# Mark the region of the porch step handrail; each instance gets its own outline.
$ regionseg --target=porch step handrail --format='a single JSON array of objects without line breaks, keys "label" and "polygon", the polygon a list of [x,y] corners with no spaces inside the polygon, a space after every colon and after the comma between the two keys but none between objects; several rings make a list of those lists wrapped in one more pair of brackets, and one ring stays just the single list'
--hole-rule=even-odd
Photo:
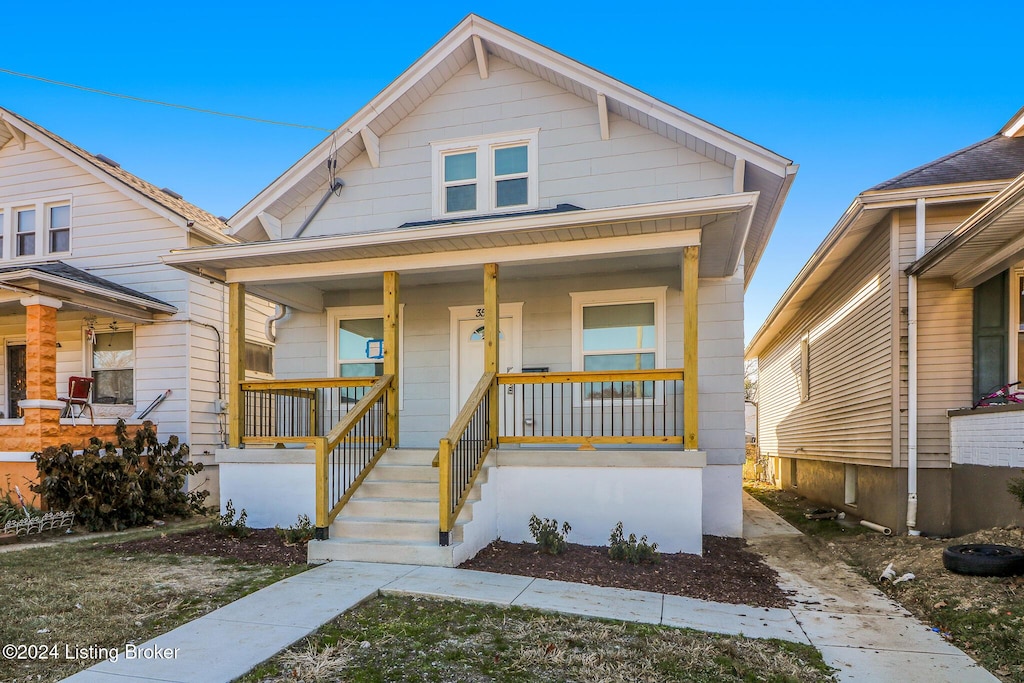
[{"label": "porch step handrail", "polygon": [[439,544],[446,547],[451,541],[451,532],[490,450],[495,446],[490,437],[490,391],[496,380],[496,372],[486,372],[481,377],[445,436],[440,441],[436,460],[439,470]]},{"label": "porch step handrail", "polygon": [[397,442],[397,435],[389,433],[388,406],[389,389],[395,380],[393,375],[385,375],[378,378],[359,402],[355,404],[325,436],[314,437],[316,472],[316,538],[327,539],[329,527],[386,451]]}]

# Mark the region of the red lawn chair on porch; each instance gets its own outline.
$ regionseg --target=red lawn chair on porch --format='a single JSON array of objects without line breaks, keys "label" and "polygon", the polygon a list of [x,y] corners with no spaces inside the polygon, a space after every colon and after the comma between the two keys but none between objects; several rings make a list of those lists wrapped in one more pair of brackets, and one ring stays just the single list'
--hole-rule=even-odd
[{"label": "red lawn chair on porch", "polygon": [[90,399],[94,378],[73,376],[69,380],[68,397],[59,397],[58,400],[64,402],[65,406],[61,414],[61,418],[70,417],[73,425],[77,425],[76,420],[87,408],[90,414],[90,423],[94,425],[94,417]]}]

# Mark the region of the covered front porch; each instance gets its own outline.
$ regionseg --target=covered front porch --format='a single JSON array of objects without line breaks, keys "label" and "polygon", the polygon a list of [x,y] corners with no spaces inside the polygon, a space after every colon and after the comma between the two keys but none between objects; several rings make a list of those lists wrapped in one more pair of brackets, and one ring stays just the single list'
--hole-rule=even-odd
[{"label": "covered front porch", "polygon": [[[131,394],[133,383],[124,379],[124,371],[117,362],[132,353],[130,344],[127,350],[120,350],[124,330],[135,324],[153,321],[155,314],[175,312],[173,307],[56,261],[0,270],[0,338],[3,344],[0,379],[4,388],[0,405],[0,485],[4,491],[17,485],[27,500],[37,502],[27,488],[37,480],[33,454],[53,445],[69,444],[75,449],[84,447],[93,436],[103,441],[114,440],[117,421],[124,418],[128,424],[142,425],[142,419],[132,419],[135,410]],[[66,401],[70,376],[85,376],[94,381],[88,400],[94,410],[82,410],[82,406],[69,407]],[[102,335],[112,350],[93,350],[95,335]],[[111,360],[109,369],[94,358]]]},{"label": "covered front porch", "polygon": [[[684,547],[699,551],[707,459],[700,442],[699,360],[703,354],[712,365],[711,392],[717,378],[734,372],[713,346],[735,347],[736,453],[742,453],[741,328],[733,341],[718,330],[733,323],[729,316],[710,315],[707,347],[699,352],[700,291],[706,308],[742,309],[742,278],[722,278],[739,255],[717,243],[742,227],[744,211],[722,210],[723,215],[676,216],[622,224],[622,236],[577,216],[578,227],[553,240],[553,227],[534,230],[529,245],[466,249],[462,239],[443,251],[429,241],[414,246],[423,252],[374,259],[349,250],[301,254],[278,248],[273,259],[306,262],[253,265],[253,256],[231,264],[233,253],[255,249],[192,250],[168,257],[168,263],[222,272],[230,290],[230,447],[220,453],[222,501],[243,490],[230,484],[231,470],[245,464],[279,474],[262,477],[316,490],[307,500],[321,538],[334,537],[352,504],[361,509],[359,489],[374,483],[390,449],[423,452],[433,490],[433,544],[462,543],[467,506],[476,507],[471,518],[479,521],[488,502],[480,489],[481,471],[491,486],[503,464],[531,470],[517,489],[538,514],[556,514],[558,500],[537,483],[553,477],[562,482],[564,500],[586,490],[601,494],[574,505],[581,515],[625,517],[644,505],[643,492],[660,492],[647,504],[648,518],[688,518]],[[246,290],[286,306],[276,331],[276,380],[245,382],[244,351],[237,331],[243,329]],[[641,497],[626,503],[624,495],[606,495],[617,476]],[[715,422],[730,409],[717,397],[710,397]],[[281,500],[282,490],[269,486],[261,495]],[[298,246],[334,238],[292,240]],[[658,481],[673,481],[671,495]],[[246,479],[251,501],[255,479]],[[701,287],[699,277],[718,277]],[[288,511],[290,524],[301,503]],[[273,468],[275,458],[289,467]]]}]

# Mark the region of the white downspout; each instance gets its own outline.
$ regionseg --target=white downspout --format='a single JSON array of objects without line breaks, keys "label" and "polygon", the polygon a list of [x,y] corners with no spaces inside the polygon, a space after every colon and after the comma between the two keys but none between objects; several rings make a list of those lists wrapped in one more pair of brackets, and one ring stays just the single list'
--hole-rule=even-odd
[{"label": "white downspout", "polygon": [[[917,276],[909,276],[908,281],[908,480],[907,525],[909,535],[917,536],[921,533],[917,528],[918,492],[918,343],[917,325],[918,319],[917,300]],[[925,225],[926,221],[925,200],[919,197],[916,204],[915,243],[915,261],[921,258],[925,251]]]}]

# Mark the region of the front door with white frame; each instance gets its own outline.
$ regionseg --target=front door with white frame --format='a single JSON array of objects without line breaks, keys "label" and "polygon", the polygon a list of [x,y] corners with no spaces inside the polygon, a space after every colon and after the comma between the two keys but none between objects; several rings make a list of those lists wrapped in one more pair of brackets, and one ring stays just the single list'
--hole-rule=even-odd
[{"label": "front door with white frame", "polygon": [[[451,389],[450,422],[454,419],[478,383],[484,371],[484,352],[485,348],[483,310],[481,306],[451,307],[452,350],[451,357]],[[521,323],[522,303],[516,304],[502,304],[500,308],[499,331],[499,370],[503,372],[518,372],[521,367]]]}]

